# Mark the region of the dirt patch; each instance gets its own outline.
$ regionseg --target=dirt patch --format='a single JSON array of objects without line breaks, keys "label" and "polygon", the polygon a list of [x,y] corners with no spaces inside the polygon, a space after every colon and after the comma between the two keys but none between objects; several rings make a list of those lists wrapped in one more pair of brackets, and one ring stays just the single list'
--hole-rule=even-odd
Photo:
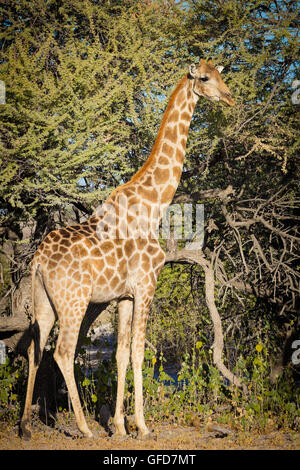
[{"label": "dirt patch", "polygon": [[24,441],[18,435],[18,427],[0,423],[0,450],[7,450],[227,450],[231,449],[242,450],[246,449],[257,450],[267,450],[271,449],[292,450],[300,449],[300,433],[276,431],[265,434],[254,434],[247,432],[234,432],[228,428],[228,432],[221,432],[209,431],[205,425],[197,428],[165,423],[153,425],[154,433],[146,440],[141,440],[133,434],[125,438],[110,435],[95,421],[89,420],[89,426],[94,435],[93,439],[82,438],[76,428],[75,422],[71,419],[68,423],[64,423],[61,427],[51,428],[38,421],[33,423],[32,430],[32,437],[30,441]]}]

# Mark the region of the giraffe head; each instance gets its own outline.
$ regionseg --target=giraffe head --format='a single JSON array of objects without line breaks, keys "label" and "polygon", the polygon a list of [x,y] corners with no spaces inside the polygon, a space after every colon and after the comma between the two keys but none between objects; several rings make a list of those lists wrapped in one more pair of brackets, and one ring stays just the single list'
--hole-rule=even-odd
[{"label": "giraffe head", "polygon": [[235,103],[230,91],[226,85],[223,81],[220,74],[223,69],[223,66],[214,66],[211,60],[206,63],[202,58],[200,61],[200,66],[191,65],[189,72],[190,77],[194,80],[193,87],[194,93],[198,96],[203,96],[213,101],[222,101],[228,105],[232,107]]}]

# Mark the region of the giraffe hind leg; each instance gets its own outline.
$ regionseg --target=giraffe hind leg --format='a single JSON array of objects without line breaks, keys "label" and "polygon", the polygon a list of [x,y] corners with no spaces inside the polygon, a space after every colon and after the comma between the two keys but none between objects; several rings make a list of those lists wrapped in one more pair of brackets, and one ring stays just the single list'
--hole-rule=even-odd
[{"label": "giraffe hind leg", "polygon": [[36,321],[32,327],[32,340],[28,350],[28,355],[29,367],[27,387],[26,398],[24,410],[20,425],[20,434],[25,440],[29,440],[31,437],[31,410],[34,387],[36,375],[44,348],[51,329],[54,323],[55,317],[53,310],[47,298],[46,298],[41,290],[39,299],[35,314]]},{"label": "giraffe hind leg", "polygon": [[[64,323],[63,318],[60,318],[60,328],[56,348],[54,353],[54,357],[62,373],[67,386],[76,420],[79,430],[87,437],[93,437],[93,436],[87,425],[82,409],[74,375],[74,362],[75,352],[81,321],[72,323],[72,328],[68,324]],[[85,312],[84,310],[83,315],[79,314],[78,317],[82,318]]]}]

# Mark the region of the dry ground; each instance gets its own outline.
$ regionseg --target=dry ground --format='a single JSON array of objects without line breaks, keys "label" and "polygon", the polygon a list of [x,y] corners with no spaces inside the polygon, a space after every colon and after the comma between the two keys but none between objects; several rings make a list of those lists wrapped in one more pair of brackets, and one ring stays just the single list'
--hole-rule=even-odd
[{"label": "dry ground", "polygon": [[234,432],[228,428],[228,435],[208,430],[205,426],[192,427],[180,426],[175,424],[161,423],[153,425],[155,432],[146,440],[140,440],[133,434],[126,438],[114,437],[109,437],[107,432],[95,421],[90,420],[89,425],[94,434],[94,439],[81,437],[72,418],[68,422],[58,423],[55,428],[50,428],[38,420],[34,421],[32,429],[32,439],[28,442],[19,438],[17,425],[13,427],[0,422],[0,450],[7,450],[137,450],[227,450],[231,449],[238,450],[293,450],[300,449],[300,434],[295,432],[274,431],[266,434],[254,434],[247,432]]}]

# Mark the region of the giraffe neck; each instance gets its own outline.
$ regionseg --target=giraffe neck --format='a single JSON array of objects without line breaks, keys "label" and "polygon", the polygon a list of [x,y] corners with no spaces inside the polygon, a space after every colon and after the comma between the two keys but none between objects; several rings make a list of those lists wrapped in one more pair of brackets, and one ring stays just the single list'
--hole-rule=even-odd
[{"label": "giraffe neck", "polygon": [[163,118],[152,152],[143,166],[132,178],[129,182],[117,188],[109,197],[97,213],[101,218],[101,224],[114,227],[113,232],[116,238],[125,238],[129,234],[143,238],[144,236],[157,237],[159,223],[171,202],[178,186],[181,176],[186,148],[187,136],[194,109],[198,98],[193,91],[193,82],[186,75],[179,83],[171,97]]},{"label": "giraffe neck", "polygon": [[152,204],[156,204],[165,209],[171,202],[178,186],[181,176],[186,148],[187,136],[197,98],[192,89],[192,81],[186,76],[179,82],[170,99],[161,124],[156,140],[151,153],[144,165],[132,178],[129,182],[116,189],[108,199],[109,202],[115,195],[127,190],[133,189],[144,199]]}]

